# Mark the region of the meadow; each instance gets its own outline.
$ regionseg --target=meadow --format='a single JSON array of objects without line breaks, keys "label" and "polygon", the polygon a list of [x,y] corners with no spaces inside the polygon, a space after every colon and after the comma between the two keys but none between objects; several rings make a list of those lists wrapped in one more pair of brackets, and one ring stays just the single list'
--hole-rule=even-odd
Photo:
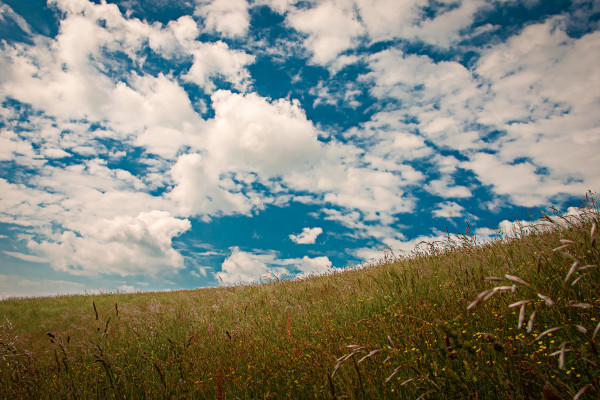
[{"label": "meadow", "polygon": [[536,399],[599,398],[600,280],[599,210],[593,199],[587,199],[575,215],[543,214],[537,222],[486,244],[469,235],[449,235],[445,242],[422,245],[406,256],[388,253],[379,261],[323,276],[316,276],[301,280],[277,279],[262,283],[172,292],[88,295],[6,300],[0,302],[0,397],[15,399],[149,398],[214,399]]}]

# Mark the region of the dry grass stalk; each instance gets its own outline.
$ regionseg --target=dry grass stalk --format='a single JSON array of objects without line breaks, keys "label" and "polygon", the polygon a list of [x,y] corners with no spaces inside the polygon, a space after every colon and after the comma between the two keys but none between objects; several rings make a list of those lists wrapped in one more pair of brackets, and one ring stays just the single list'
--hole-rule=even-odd
[{"label": "dry grass stalk", "polygon": [[561,329],[563,327],[553,327],[555,328],[551,328],[539,334],[534,340],[537,341],[548,334],[555,332]]},{"label": "dry grass stalk", "polygon": [[591,304],[589,303],[574,303],[576,304],[571,304],[570,307],[575,308],[587,308],[591,306]]},{"label": "dry grass stalk", "polygon": [[535,319],[536,311],[533,311],[531,315],[530,316],[527,327],[527,332],[530,333],[532,332],[533,328],[534,321]]},{"label": "dry grass stalk", "polygon": [[377,349],[370,352],[359,360],[358,363],[360,363],[366,359],[367,359],[380,352],[381,350],[382,349]]},{"label": "dry grass stalk", "polygon": [[550,307],[551,306],[555,304],[555,302],[548,297],[539,293],[537,294],[540,299],[544,300],[545,304]]},{"label": "dry grass stalk", "polygon": [[520,278],[519,277],[507,274],[505,274],[506,279],[510,280],[517,283],[527,286],[531,286],[526,282]]},{"label": "dry grass stalk", "polygon": [[546,213],[540,210],[540,211],[544,218],[545,219],[552,224],[556,224],[556,221],[555,221],[549,217]]},{"label": "dry grass stalk", "polygon": [[573,274],[577,269],[577,267],[579,263],[578,261],[575,261],[572,265],[566,277],[564,282],[567,283]]},{"label": "dry grass stalk", "polygon": [[586,276],[589,274],[586,273],[584,274],[583,274],[576,278],[571,284],[571,286],[574,286],[581,280]]},{"label": "dry grass stalk", "polygon": [[584,265],[586,266],[579,267],[578,270],[581,271],[587,270],[590,269],[594,269],[598,267],[598,265]]},{"label": "dry grass stalk", "polygon": [[557,252],[567,248],[571,246],[571,244],[564,244],[564,245],[557,247],[552,250],[553,252]]},{"label": "dry grass stalk", "polygon": [[600,330],[600,323],[598,323],[597,327],[596,327],[592,336],[592,339],[596,339],[595,338]]},{"label": "dry grass stalk", "polygon": [[522,304],[520,309],[518,325],[518,326],[519,331],[522,327],[525,317],[525,304]]},{"label": "dry grass stalk", "polygon": [[583,333],[584,334],[588,333],[587,332],[587,329],[581,325],[576,324],[575,326],[579,332]]},{"label": "dry grass stalk", "polygon": [[387,383],[401,370],[403,366],[398,366],[393,372],[385,381],[385,383]]},{"label": "dry grass stalk", "polygon": [[586,391],[586,390],[592,386],[591,384],[587,384],[579,390],[573,398],[573,400],[579,400],[583,395]]},{"label": "dry grass stalk", "polygon": [[528,303],[532,301],[530,300],[523,300],[509,305],[508,308],[512,308],[519,307]]}]

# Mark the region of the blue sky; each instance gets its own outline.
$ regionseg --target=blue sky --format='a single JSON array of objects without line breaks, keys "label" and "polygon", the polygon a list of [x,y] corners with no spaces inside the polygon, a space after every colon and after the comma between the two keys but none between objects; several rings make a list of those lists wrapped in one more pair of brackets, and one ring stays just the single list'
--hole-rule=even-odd
[{"label": "blue sky", "polygon": [[448,232],[465,232],[466,220],[479,240],[488,240],[497,228],[509,230],[511,220],[532,218],[529,211],[554,205],[563,210],[600,186],[600,1],[471,0],[179,0],[175,1],[1,0],[0,13],[0,297],[189,288],[254,281],[272,276],[299,277],[354,265],[382,256],[381,247],[408,252],[419,242],[441,240]]}]

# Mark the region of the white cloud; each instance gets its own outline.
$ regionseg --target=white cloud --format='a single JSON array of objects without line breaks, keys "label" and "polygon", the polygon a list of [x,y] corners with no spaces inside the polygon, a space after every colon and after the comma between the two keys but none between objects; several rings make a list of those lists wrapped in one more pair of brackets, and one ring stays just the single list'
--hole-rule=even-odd
[{"label": "white cloud", "polygon": [[[462,38],[461,30],[469,27],[473,22],[475,14],[483,8],[489,7],[489,3],[484,0],[463,0],[458,2],[458,7],[443,12],[437,15],[432,19],[421,20],[416,24],[405,29],[401,36],[419,40],[442,47],[447,48]],[[453,0],[450,3],[456,4]]]},{"label": "white cloud", "polygon": [[42,158],[37,155],[29,141],[25,140],[15,133],[7,130],[0,130],[0,161],[8,161],[12,160],[21,165],[39,165],[43,164]]},{"label": "white cloud", "polygon": [[27,34],[31,34],[31,29],[29,25],[25,19],[18,14],[7,4],[1,3],[0,6],[0,22],[5,22],[9,19],[15,22],[22,31]]},{"label": "white cloud", "polygon": [[236,170],[256,172],[265,177],[277,176],[302,167],[317,159],[321,152],[321,146],[317,138],[317,130],[307,118],[297,100],[289,101],[282,99],[270,101],[253,93],[244,95],[220,90],[211,95],[216,116],[206,124],[206,146],[211,165],[220,171],[229,171]]},{"label": "white cloud", "polygon": [[297,101],[278,100],[272,101],[254,94],[237,94],[227,91],[220,90],[211,95],[215,116],[204,124],[201,140],[195,144],[202,153],[181,155],[170,171],[175,185],[168,197],[173,200],[182,215],[200,215],[205,217],[238,213],[247,214],[254,209],[262,209],[266,203],[276,201],[273,197],[255,192],[250,186],[257,181],[267,184],[273,194],[278,194],[277,201],[285,201],[280,185],[269,181],[274,178],[284,177],[291,173],[310,169],[324,151],[317,137],[317,130],[304,114]]},{"label": "white cloud", "polygon": [[437,63],[425,55],[407,55],[399,50],[385,50],[368,57],[371,72],[364,76],[365,80],[374,82],[370,93],[379,98],[391,97],[402,101],[404,117],[417,118],[420,132],[437,145],[461,151],[482,148],[485,144],[480,139],[480,133],[470,127],[475,120],[475,112],[483,103],[485,93],[471,73],[459,63],[446,61]]},{"label": "white cloud", "polygon": [[47,259],[33,255],[16,252],[8,251],[3,251],[4,254],[11,256],[24,261],[36,263],[47,263],[48,261]]},{"label": "white cloud", "polygon": [[421,8],[427,4],[427,0],[357,0],[356,2],[360,15],[369,35],[373,41],[380,41],[405,36],[405,31],[410,27],[417,23],[420,19],[419,15]]},{"label": "white cloud", "polygon": [[438,14],[431,18],[423,18],[424,9],[431,4],[426,0],[356,0],[360,15],[370,37],[374,41],[389,40],[395,38],[415,39],[443,47],[447,47],[452,43],[460,39],[460,31],[472,24],[474,14],[483,7],[486,6],[486,2],[481,0],[466,0],[455,2],[438,2],[438,6],[454,5],[458,7],[451,7],[443,10],[438,7]]},{"label": "white cloud", "polygon": [[209,91],[214,91],[215,86],[210,79],[216,76],[219,76],[234,84],[235,88],[244,90],[251,77],[245,67],[245,66],[252,63],[256,57],[239,50],[231,50],[226,43],[220,41],[213,43],[205,43],[197,45],[195,49],[190,52],[193,54],[194,62],[187,74],[183,75],[183,79],[193,82]]},{"label": "white cloud", "polygon": [[242,36],[246,35],[249,25],[250,19],[248,9],[249,6],[247,0],[196,0],[198,4],[195,14],[203,17],[206,28],[211,31],[218,32],[228,37]]},{"label": "white cloud", "polygon": [[[419,121],[411,129],[418,128],[420,133],[437,146],[458,150],[468,159],[461,167],[474,172],[483,185],[490,185],[497,194],[508,196],[513,203],[528,206],[537,205],[547,202],[556,195],[582,195],[587,189],[600,187],[600,156],[592,145],[600,141],[600,121],[595,110],[600,102],[600,88],[593,90],[600,79],[593,78],[599,73],[592,67],[600,62],[600,33],[591,33],[576,39],[567,36],[559,18],[525,28],[520,34],[486,50],[473,72],[454,62],[434,62],[426,56],[406,55],[397,50],[386,50],[367,58],[372,71],[363,78],[374,82],[371,93],[380,98],[392,97],[401,101],[403,114]],[[459,198],[470,196],[470,188],[455,185],[452,176],[443,176],[426,184],[426,190],[439,196]],[[481,152],[484,148],[493,151],[494,155]],[[495,134],[483,140],[489,132]]]},{"label": "white cloud", "polygon": [[297,235],[293,234],[290,234],[289,237],[294,243],[299,244],[314,244],[318,236],[323,232],[323,228],[317,227],[313,228],[305,227],[301,233]]},{"label": "white cloud", "polygon": [[114,274],[124,276],[135,274],[145,274],[156,275],[161,272],[180,269],[184,267],[182,255],[172,248],[172,239],[189,229],[191,225],[189,221],[171,217],[168,212],[156,211],[142,212],[137,217],[121,216],[110,219],[98,219],[86,226],[82,226],[78,232],[68,231],[53,235],[51,239],[38,242],[30,240],[28,245],[31,250],[44,256],[56,270],[65,271],[77,275]]},{"label": "white cloud", "polygon": [[364,158],[374,166],[380,169],[395,171],[403,163],[417,159],[431,156],[434,152],[425,142],[424,137],[412,132],[414,125],[405,122],[406,116],[405,111],[401,110],[381,111],[373,115],[370,120],[364,123],[359,127],[350,129],[344,133],[344,138],[368,148]]},{"label": "white cloud", "polygon": [[231,249],[231,254],[222,264],[221,272],[216,273],[215,276],[221,283],[226,284],[247,283],[259,281],[261,279],[271,279],[275,277],[281,278],[294,276],[301,278],[314,274],[320,274],[331,271],[332,262],[326,257],[321,257],[309,258],[307,255],[302,258],[284,259],[279,259],[273,252],[267,253],[251,253],[240,250],[237,246]]},{"label": "white cloud", "polygon": [[355,250],[354,254],[361,259],[367,261],[379,260],[383,259],[385,252],[390,250],[396,256],[410,256],[413,252],[421,250],[428,250],[430,246],[435,246],[445,242],[447,239],[447,235],[443,234],[436,234],[434,235],[420,235],[410,240],[406,240],[404,237],[396,235],[386,236],[381,242],[386,246],[381,250],[382,251],[370,248],[363,248]]},{"label": "white cloud", "polygon": [[309,256],[305,256],[301,259],[292,261],[295,263],[297,263],[296,266],[300,273],[296,275],[296,278],[305,278],[311,276],[323,274],[327,273],[332,271],[332,263],[328,257],[323,256],[312,258],[307,257]]},{"label": "white cloud", "polygon": [[453,179],[449,176],[445,175],[441,179],[435,180],[430,180],[424,187],[427,191],[435,195],[446,198],[467,198],[472,196],[471,190],[464,186],[456,185]]},{"label": "white cloud", "polygon": [[[244,88],[249,76],[244,66],[253,61],[253,57],[238,50],[231,50],[223,43],[204,43],[194,40],[198,33],[195,22],[187,15],[165,25],[159,23],[149,24],[133,18],[125,18],[115,4],[95,4],[84,1],[57,0],[57,4],[66,14],[60,25],[59,34],[53,39],[37,36],[33,38],[34,45],[8,44],[2,56],[3,71],[6,77],[0,88],[0,94],[32,105],[48,114],[67,121],[84,119],[106,123],[113,136],[124,136],[143,133],[149,126],[155,130],[146,133],[140,143],[158,151],[156,130],[160,128],[172,133],[175,128],[183,137],[198,127],[200,119],[194,110],[186,92],[171,75],[138,75],[134,72],[126,73],[120,81],[110,77],[108,71],[117,68],[129,67],[130,62],[143,64],[145,57],[143,53],[149,47],[165,58],[182,62],[193,56],[192,68],[182,77],[210,91],[215,89],[211,79],[218,77],[228,80],[237,88]],[[129,60],[117,61],[115,53],[128,54]]]},{"label": "white cloud", "polygon": [[500,195],[508,195],[515,204],[530,207],[542,205],[551,198],[561,193],[568,193],[572,195],[580,195],[588,190],[584,182],[566,184],[552,175],[536,174],[536,166],[529,162],[515,163],[502,161],[498,156],[486,153],[478,153],[469,160],[460,165],[464,168],[472,170],[483,184],[492,186],[494,192]]},{"label": "white cloud", "polygon": [[386,224],[395,221],[394,214],[411,211],[414,205],[414,199],[405,191],[405,187],[419,181],[423,176],[409,165],[396,165],[393,171],[380,170],[375,166],[365,166],[360,156],[361,150],[349,144],[330,142],[324,149],[324,154],[319,163],[315,164],[311,170],[295,172],[285,176],[284,182],[292,189],[299,191],[307,191],[322,196],[323,202],[351,210],[358,210],[368,221],[379,221]]},{"label": "white cloud", "polygon": [[179,213],[183,215],[213,215],[248,214],[255,206],[260,206],[259,202],[248,197],[241,192],[241,187],[228,187],[223,187],[220,180],[219,171],[214,171],[208,168],[202,156],[198,154],[185,154],[180,157],[170,172],[173,178],[175,186],[168,196],[175,204]]},{"label": "white cloud", "polygon": [[242,251],[239,248],[235,247],[231,249],[231,255],[222,263],[221,272],[216,273],[215,276],[220,282],[224,284],[245,283],[254,282],[265,278],[282,277],[289,274],[289,270],[280,266],[272,266],[266,265],[271,263],[275,260],[274,256],[269,254],[255,254]]},{"label": "white cloud", "polygon": [[438,208],[433,210],[433,215],[438,218],[456,218],[462,216],[464,209],[462,206],[454,202],[447,202],[438,204]]},{"label": "white cloud", "polygon": [[0,274],[0,300],[12,297],[54,296],[68,294],[82,294],[85,290],[85,285],[75,282],[60,280],[25,278],[15,275],[8,275]]},{"label": "white cloud", "polygon": [[364,36],[368,37],[372,43],[400,38],[421,41],[446,48],[461,39],[461,31],[471,25],[475,14],[483,8],[490,7],[485,0],[467,0],[445,4],[441,1],[438,14],[431,18],[424,17],[425,9],[430,6],[430,2],[423,0],[331,0],[312,3],[310,8],[290,7],[289,1],[270,1],[260,2],[269,4],[275,10],[281,13],[287,12],[287,21],[290,26],[307,35],[304,45],[312,53],[314,62],[325,65],[333,62],[340,53],[356,47],[359,43],[359,39]]},{"label": "white cloud", "polygon": [[307,35],[304,45],[312,54],[312,60],[319,64],[327,64],[334,61],[339,54],[346,50],[355,46],[358,42],[358,38],[363,32],[363,28],[358,19],[351,2],[330,0],[317,3],[315,7],[307,9],[295,9],[287,14],[287,23],[295,29]]},{"label": "white cloud", "polygon": [[[61,196],[26,186],[22,184],[13,184],[0,177],[0,201],[2,205],[0,212],[0,222],[25,226],[42,226],[53,220],[63,209],[55,206],[62,200]],[[40,204],[45,204],[47,207],[39,207]]]},{"label": "white cloud", "polygon": [[267,5],[275,11],[280,14],[284,14],[286,12],[291,9],[292,4],[296,3],[298,0],[255,0],[254,3],[256,5]]},{"label": "white cloud", "polygon": [[[600,140],[600,118],[596,111],[600,102],[600,74],[595,66],[600,62],[600,32],[593,32],[576,39],[567,37],[560,18],[527,27],[518,35],[511,38],[505,43],[493,47],[482,56],[475,71],[490,85],[491,100],[487,102],[479,115],[480,122],[493,125],[507,134],[498,140],[498,163],[510,164],[518,159],[526,158],[530,164],[547,170],[548,175],[539,174],[532,165],[526,172],[521,166],[519,180],[531,183],[530,190],[538,194],[536,203],[547,201],[551,196],[559,193],[582,195],[587,189],[600,187],[600,155],[595,150]],[[522,198],[526,188],[519,188],[513,194],[508,186],[504,192],[514,197]]]}]

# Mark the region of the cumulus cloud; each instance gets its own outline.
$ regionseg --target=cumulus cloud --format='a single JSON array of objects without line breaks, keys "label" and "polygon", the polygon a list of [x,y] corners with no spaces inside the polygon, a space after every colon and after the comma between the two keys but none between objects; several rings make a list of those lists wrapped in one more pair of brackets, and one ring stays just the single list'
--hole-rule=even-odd
[{"label": "cumulus cloud", "polygon": [[252,93],[243,95],[221,90],[213,94],[212,99],[215,117],[207,123],[206,136],[206,144],[211,164],[220,170],[239,170],[256,172],[265,177],[281,175],[288,171],[308,166],[310,162],[318,158],[321,152],[321,146],[317,138],[318,132],[312,122],[308,120],[298,101],[281,99],[272,101]]},{"label": "cumulus cloud", "polygon": [[[58,34],[55,38],[32,36],[32,44],[4,43],[0,62],[4,75],[0,82],[0,97],[30,105],[36,111],[24,122],[16,109],[2,108],[2,116],[16,122],[5,125],[0,138],[0,160],[14,162],[38,169],[35,174],[22,177],[23,184],[0,179],[2,208],[0,221],[31,227],[25,237],[31,249],[48,260],[54,268],[76,274],[91,275],[101,273],[123,275],[177,270],[183,267],[183,257],[172,246],[172,239],[189,228],[189,220],[176,218],[187,209],[171,202],[169,198],[150,194],[150,190],[170,185],[168,171],[183,148],[201,148],[202,119],[195,110],[187,93],[176,77],[169,74],[146,74],[142,73],[147,51],[151,50],[166,60],[182,62],[193,59],[190,69],[180,77],[210,91],[214,89],[212,78],[228,79],[237,89],[246,85],[248,75],[244,68],[254,58],[238,50],[230,50],[223,42],[203,43],[196,40],[199,30],[192,17],[184,16],[167,24],[149,23],[123,15],[116,5],[83,1],[54,0],[53,4],[63,13]],[[101,140],[121,141],[124,146],[139,146],[155,156],[140,161],[143,172],[137,175],[111,165],[105,158],[108,152]],[[74,155],[80,159],[71,159],[67,165],[48,164],[49,160],[70,158]],[[115,155],[129,155],[124,151],[111,151]],[[120,68],[131,72],[115,75]],[[176,163],[174,177],[179,178]],[[98,260],[106,261],[100,267]]]},{"label": "cumulus cloud", "polygon": [[332,271],[332,263],[328,257],[323,256],[311,258],[305,256],[301,259],[292,261],[296,264],[296,268],[300,271],[296,276],[296,278],[304,278],[312,276],[326,273]]},{"label": "cumulus cloud", "polygon": [[[595,66],[599,61],[600,33],[593,32],[576,39],[568,37],[560,19],[551,19],[541,24],[531,25],[505,43],[495,46],[483,55],[475,70],[489,83],[491,97],[479,115],[480,122],[493,125],[507,134],[499,139],[497,159],[479,155],[472,161],[481,169],[483,159],[490,160],[488,170],[500,164],[513,164],[515,160],[526,158],[529,162],[519,167],[519,181],[531,183],[530,189],[539,195],[525,195],[526,187],[514,187],[516,192],[511,192],[511,188],[499,183],[514,199],[522,204],[536,203],[531,197],[536,197],[538,203],[546,201],[554,194],[561,193],[581,195],[586,189],[600,187],[600,159],[594,145],[600,142],[600,119],[595,111],[600,102],[600,80]],[[581,162],[585,163],[586,168],[581,168]],[[544,169],[547,173],[537,172]]]},{"label": "cumulus cloud", "polygon": [[314,244],[318,236],[323,232],[323,228],[317,227],[313,228],[305,227],[301,233],[297,235],[293,234],[290,234],[289,237],[294,243],[299,244]]},{"label": "cumulus cloud", "polygon": [[[370,92],[378,98],[393,98],[402,101],[402,115],[413,116],[418,133],[437,146],[460,151],[468,160],[460,164],[461,168],[473,171],[482,184],[491,186],[498,195],[505,195],[515,204],[529,206],[545,203],[558,194],[579,195],[588,189],[599,185],[598,156],[590,145],[600,140],[598,128],[600,121],[593,109],[600,103],[599,90],[592,89],[598,80],[593,78],[597,73],[592,66],[598,63],[595,49],[600,42],[597,31],[577,39],[566,36],[561,18],[553,18],[543,23],[531,25],[515,36],[484,51],[480,60],[472,71],[455,62],[435,62],[424,55],[407,55],[398,50],[385,50],[367,58],[372,71],[363,77],[375,83]],[[470,196],[470,188],[455,185],[452,176],[443,175],[425,185],[426,190],[438,196],[461,198]],[[580,168],[580,160],[585,160],[587,168]]]},{"label": "cumulus cloud", "polygon": [[470,189],[464,186],[456,185],[452,178],[446,175],[439,179],[435,180],[431,180],[426,184],[424,188],[429,192],[438,196],[446,198],[467,198],[472,196]]},{"label": "cumulus cloud", "polygon": [[439,204],[437,208],[433,210],[433,215],[438,218],[453,218],[460,217],[465,209],[462,206],[454,202],[447,202]]},{"label": "cumulus cloud", "polygon": [[379,98],[392,98],[402,101],[405,118],[413,115],[419,122],[419,131],[435,144],[461,151],[482,148],[484,144],[480,139],[480,134],[471,127],[475,118],[473,111],[480,107],[485,98],[485,93],[471,73],[459,63],[450,61],[435,62],[426,55],[408,55],[399,50],[393,49],[370,55],[368,61],[372,71],[363,77],[374,82],[370,93]]},{"label": "cumulus cloud", "polygon": [[[356,48],[361,41],[367,38],[372,43],[388,40],[401,39],[417,40],[441,47],[447,48],[461,39],[461,31],[471,25],[477,12],[490,7],[485,0],[466,0],[458,2],[438,2],[435,16],[430,17],[426,16],[431,3],[425,0],[331,0],[313,3],[311,7],[290,7],[289,1],[266,0],[261,2],[269,4],[276,11],[282,13],[287,12],[286,21],[293,28],[306,35],[304,45],[312,55],[312,62],[323,65],[332,65],[344,51]],[[356,62],[360,58],[350,58],[349,62]],[[340,70],[338,65],[334,70]]]},{"label": "cumulus cloud", "polygon": [[346,1],[330,1],[319,2],[315,7],[304,9],[295,9],[288,14],[287,21],[291,27],[307,35],[304,44],[307,49],[311,52],[313,61],[319,64],[327,64],[335,60],[339,54],[357,44],[358,36],[363,33],[363,28],[359,21],[352,4]]},{"label": "cumulus cloud", "polygon": [[485,153],[478,153],[472,157],[470,161],[463,163],[464,168],[469,169],[476,173],[481,182],[488,185],[492,185],[494,192],[500,195],[508,195],[515,204],[532,207],[542,205],[550,198],[560,193],[582,194],[588,189],[584,182],[564,183],[553,176],[536,173],[536,166],[529,161],[518,163],[504,161],[496,155]]},{"label": "cumulus cloud", "polygon": [[308,171],[296,172],[290,174],[285,177],[285,183],[294,190],[311,192],[321,196],[325,203],[351,210],[357,210],[366,221],[379,221],[386,224],[395,221],[394,214],[410,211],[414,206],[414,199],[405,191],[406,187],[417,182],[422,179],[422,175],[409,165],[396,165],[391,172],[373,165],[366,165],[361,157],[362,150],[350,144],[344,144],[336,142],[330,142],[324,149],[324,157]]},{"label": "cumulus cloud", "polygon": [[206,122],[203,131],[203,141],[196,145],[202,153],[182,154],[170,171],[175,185],[168,197],[174,201],[182,215],[208,215],[247,214],[254,209],[261,209],[265,203],[274,201],[252,189],[252,184],[258,181],[272,188],[271,179],[284,177],[291,173],[310,169],[324,151],[318,139],[318,131],[306,117],[298,102],[281,99],[272,101],[254,94],[238,94],[220,89],[211,96],[216,116]]},{"label": "cumulus cloud", "polygon": [[248,197],[234,184],[229,187],[224,187],[219,177],[219,171],[212,171],[207,165],[201,154],[186,154],[181,156],[170,171],[174,181],[175,186],[168,196],[174,201],[180,214],[185,215],[199,215],[203,216],[237,214],[247,214],[256,206],[260,206],[259,202]]},{"label": "cumulus cloud", "polygon": [[245,66],[252,63],[255,57],[239,50],[231,50],[226,43],[220,41],[215,43],[206,43],[198,44],[195,49],[190,52],[193,54],[194,61],[188,72],[182,77],[188,81],[193,82],[209,91],[214,91],[215,86],[211,79],[217,76],[219,76],[234,84],[237,89],[244,89],[251,78]]},{"label": "cumulus cloud", "polygon": [[198,4],[196,9],[195,14],[203,17],[205,26],[209,31],[218,32],[229,37],[244,36],[248,29],[250,19],[248,9],[249,6],[247,0],[196,0]]},{"label": "cumulus cloud", "polygon": [[142,212],[137,217],[121,216],[110,219],[99,219],[84,227],[77,232],[67,231],[54,235],[51,239],[38,242],[32,239],[28,244],[29,248],[36,253],[44,256],[56,270],[69,272],[76,275],[114,274],[124,276],[135,274],[146,274],[155,275],[166,270],[176,270],[184,267],[183,258],[179,252],[172,248],[172,239],[191,228],[190,222],[172,217],[168,212],[154,210],[150,212]]},{"label": "cumulus cloud", "polygon": [[290,277],[294,275],[301,278],[313,274],[318,274],[330,271],[332,264],[330,260],[326,257],[309,258],[307,255],[302,258],[286,259],[280,259],[273,253],[253,253],[242,251],[237,246],[231,249],[231,254],[223,263],[221,267],[221,271],[214,275],[222,284],[248,283],[266,279]]},{"label": "cumulus cloud", "polygon": [[246,283],[253,282],[263,279],[267,279],[275,277],[282,277],[290,274],[286,268],[278,266],[268,266],[267,264],[275,258],[271,255],[263,255],[250,253],[242,251],[239,248],[235,247],[231,249],[231,254],[223,263],[221,267],[221,272],[216,273],[215,276],[222,284]]},{"label": "cumulus cloud", "polygon": [[[0,94],[32,105],[51,115],[69,120],[84,119],[95,121],[106,121],[117,135],[140,133],[149,127],[169,129],[185,133],[196,128],[200,120],[194,110],[186,92],[173,77],[164,75],[140,75],[134,72],[125,74],[125,80],[116,80],[108,73],[115,68],[130,68],[128,64],[142,62],[145,49],[150,48],[166,59],[186,60],[193,57],[192,67],[182,76],[211,92],[214,88],[211,78],[220,77],[241,88],[249,77],[245,67],[254,58],[238,50],[230,50],[224,42],[204,43],[194,40],[198,33],[195,22],[187,15],[165,25],[157,23],[151,25],[137,19],[124,17],[115,4],[95,4],[85,1],[71,2],[56,0],[56,4],[67,14],[61,22],[59,34],[53,39],[35,36],[33,45],[7,45],[3,55],[7,80],[3,83]],[[128,56],[129,60],[121,60],[115,55],[124,53]]]}]

